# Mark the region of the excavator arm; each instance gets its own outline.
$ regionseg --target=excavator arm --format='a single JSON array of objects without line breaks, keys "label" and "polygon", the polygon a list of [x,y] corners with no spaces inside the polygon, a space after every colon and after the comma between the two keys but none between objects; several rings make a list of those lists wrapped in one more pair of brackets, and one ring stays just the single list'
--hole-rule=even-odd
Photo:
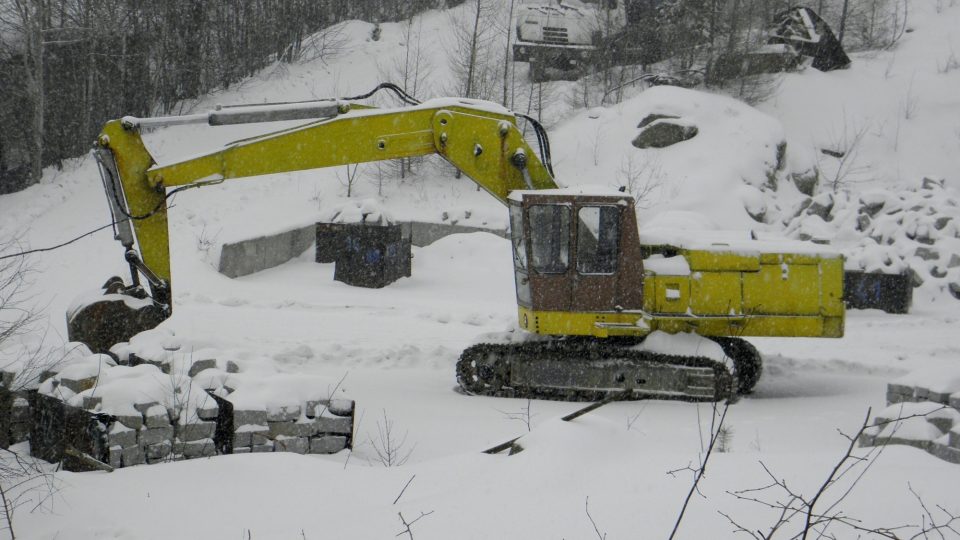
[{"label": "excavator arm", "polygon": [[[153,298],[171,310],[171,277],[166,201],[175,190],[203,186],[239,178],[433,154],[439,154],[505,205],[510,192],[517,189],[544,189],[557,187],[549,170],[526,143],[513,114],[496,104],[474,100],[447,98],[400,109],[377,109],[333,101],[302,104],[232,108],[199,115],[141,119],[128,117],[107,123],[97,142],[97,151],[114,217],[119,224],[118,239],[123,243],[135,282],[138,271],[149,280]],[[169,164],[158,165],[143,143],[141,129],[196,123],[219,125],[313,118],[322,117],[304,125],[230,143],[220,150]]]}]

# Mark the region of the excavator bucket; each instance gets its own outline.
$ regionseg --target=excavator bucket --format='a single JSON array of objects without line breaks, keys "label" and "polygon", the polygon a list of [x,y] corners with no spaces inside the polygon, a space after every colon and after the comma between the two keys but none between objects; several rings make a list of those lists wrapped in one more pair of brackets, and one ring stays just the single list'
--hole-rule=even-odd
[{"label": "excavator bucket", "polygon": [[68,340],[85,343],[93,353],[106,353],[114,344],[128,341],[138,333],[155,328],[169,316],[168,310],[144,294],[136,294],[136,290],[124,289],[122,278],[112,277],[103,287],[77,299],[67,313]]}]

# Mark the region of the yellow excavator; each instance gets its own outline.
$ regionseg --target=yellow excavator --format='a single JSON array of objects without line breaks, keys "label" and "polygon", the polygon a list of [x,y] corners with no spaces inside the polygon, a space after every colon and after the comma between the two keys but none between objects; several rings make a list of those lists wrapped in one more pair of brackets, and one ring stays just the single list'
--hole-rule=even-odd
[{"label": "yellow excavator", "polygon": [[[246,177],[432,154],[438,154],[509,208],[519,325],[531,339],[479,344],[465,349],[457,365],[457,379],[466,393],[591,401],[616,394],[630,397],[714,401],[749,392],[760,377],[761,358],[745,336],[842,337],[844,329],[843,262],[839,255],[812,243],[716,242],[707,238],[641,242],[633,197],[620,191],[559,188],[554,181],[546,132],[534,119],[526,117],[540,148],[537,156],[518,127],[518,116],[494,103],[449,97],[420,103],[391,84],[377,87],[393,91],[409,106],[378,110],[355,102],[372,94],[335,100],[219,108],[206,114],[151,118],[124,118],[108,122],[96,142],[96,153],[119,239],[132,272],[129,285],[116,276],[105,283],[103,294],[79,303],[68,313],[68,335],[100,352],[160,323],[173,312],[166,201],[177,191]],[[303,125],[231,143],[216,152],[158,166],[141,139],[141,130],[197,122],[216,126],[304,119]],[[640,342],[654,331],[697,334],[718,342],[727,358],[658,353]]]}]

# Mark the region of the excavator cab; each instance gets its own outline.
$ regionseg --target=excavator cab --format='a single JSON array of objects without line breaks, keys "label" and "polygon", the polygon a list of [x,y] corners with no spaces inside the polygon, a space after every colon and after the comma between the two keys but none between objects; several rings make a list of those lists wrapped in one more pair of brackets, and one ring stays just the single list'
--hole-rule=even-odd
[{"label": "excavator cab", "polygon": [[643,308],[643,267],[633,199],[628,195],[614,191],[594,194],[565,191],[515,191],[509,198],[510,220],[514,259],[515,277],[521,327],[534,333],[565,335],[596,335],[596,317],[581,315],[602,312],[614,313]]}]

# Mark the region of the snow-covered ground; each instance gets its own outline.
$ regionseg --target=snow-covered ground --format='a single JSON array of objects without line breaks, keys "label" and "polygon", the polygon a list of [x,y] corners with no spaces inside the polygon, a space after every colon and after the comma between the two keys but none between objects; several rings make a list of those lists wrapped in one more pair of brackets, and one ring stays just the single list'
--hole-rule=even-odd
[{"label": "snow-covered ground", "polygon": [[[345,200],[344,170],[329,170],[241,181],[178,194],[170,214],[176,313],[164,326],[195,346],[212,348],[247,372],[273,376],[307,376],[342,383],[342,394],[358,402],[355,450],[327,457],[276,453],[227,456],[85,474],[57,472],[60,491],[37,510],[21,507],[13,521],[19,538],[388,538],[405,530],[403,524],[424,515],[412,528],[415,538],[596,538],[667,538],[690,486],[688,466],[698,461],[710,426],[711,406],[668,402],[613,403],[570,423],[558,420],[578,404],[465,396],[455,391],[454,365],[460,351],[483,334],[512,328],[516,316],[510,244],[485,233],[451,236],[415,251],[412,276],[380,290],[357,289],[332,280],[333,266],[314,264],[312,251],[277,268],[233,280],[216,273],[214,260],[219,244],[310,223]],[[783,76],[776,94],[755,110],[722,96],[667,89],[648,90],[617,106],[573,112],[549,124],[559,182],[622,185],[629,177],[652,186],[639,213],[642,226],[783,232],[802,196],[788,178],[817,164],[826,176],[837,171],[820,150],[863,130],[854,170],[843,185],[855,194],[868,190],[919,187],[922,177],[945,178],[946,188],[960,188],[960,70],[939,74],[938,63],[960,47],[960,5],[936,13],[930,1],[911,1],[912,31],[893,50],[855,54],[850,70],[825,74],[811,70]],[[766,367],[755,393],[729,408],[727,451],[714,454],[677,538],[727,538],[736,536],[724,513],[750,530],[774,524],[777,513],[730,493],[769,484],[764,465],[794,490],[811,496],[849,444],[837,430],[856,432],[870,407],[883,408],[886,382],[921,368],[960,369],[960,302],[930,282],[920,289],[910,315],[849,310],[843,340],[757,339]],[[911,489],[929,506],[959,514],[960,468],[911,447],[888,447],[839,506],[871,528],[921,522],[923,511]],[[107,209],[94,162],[82,157],[24,192],[0,197],[0,229],[33,248],[50,245],[107,223]],[[381,79],[376,65],[400,49],[400,25],[384,25],[381,42],[368,42],[369,24],[348,22],[349,53],[330,62],[295,65],[201,101],[198,110],[220,103],[280,101],[362,93]],[[444,214],[465,224],[505,227],[506,211],[467,179],[455,179],[440,167],[427,163],[416,177],[386,181],[378,198],[374,166],[356,186],[358,198],[375,197],[396,218],[441,221]],[[65,339],[64,313],[75,296],[126,270],[120,248],[105,231],[54,252],[33,256],[30,293],[49,327],[48,342]],[[640,119],[657,108],[699,122],[700,132],[693,140],[664,150],[639,150],[630,145]],[[250,133],[233,128],[179,128],[152,133],[147,142],[162,160],[207,149]],[[386,415],[411,457],[402,467],[382,467],[375,450]],[[439,41],[446,31],[444,12],[423,15],[423,34]],[[481,450],[518,436],[525,451],[512,456],[482,454]],[[827,493],[825,508],[844,495],[850,476]],[[776,170],[776,145],[787,142],[787,160]],[[449,76],[435,46],[436,81]],[[772,218],[758,222],[749,215],[763,205]],[[765,186],[771,169],[779,188]],[[530,428],[521,420],[529,406]],[[837,529],[838,538],[857,537]]]}]

